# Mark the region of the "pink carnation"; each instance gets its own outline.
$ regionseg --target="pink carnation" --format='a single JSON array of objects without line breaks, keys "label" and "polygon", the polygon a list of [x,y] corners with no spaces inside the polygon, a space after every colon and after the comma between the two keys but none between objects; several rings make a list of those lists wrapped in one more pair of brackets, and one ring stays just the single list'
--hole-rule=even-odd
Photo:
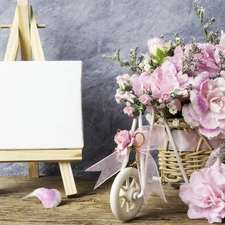
[{"label": "pink carnation", "polygon": [[[211,77],[215,77],[217,73],[221,72],[220,71],[220,67],[217,64],[214,55],[215,46],[209,43],[205,43],[201,44],[202,43],[198,43],[196,44],[199,49],[201,49],[201,53],[194,54],[195,59],[199,60],[200,58],[201,62],[199,63],[195,62],[193,63],[197,68],[198,69],[194,72],[194,76],[198,75],[205,71],[207,71],[210,73]],[[190,51],[191,44],[185,46],[186,50],[185,53],[188,54],[189,49]],[[193,75],[193,73],[190,74]]]},{"label": "pink carnation", "polygon": [[190,97],[191,103],[187,105],[187,104],[183,106],[183,111],[182,111],[184,119],[189,124],[194,127],[199,126],[199,131],[205,136],[210,139],[219,136],[225,135],[225,93],[224,89],[225,85],[225,81],[224,78],[218,77],[214,79],[210,79],[210,75],[208,72],[204,72],[194,79],[193,84],[193,90],[191,90]]},{"label": "pink carnation", "polygon": [[151,85],[152,97],[155,98],[161,98],[166,94],[168,94],[172,92],[176,89],[180,89],[180,84],[178,79],[177,78],[177,70],[175,66],[171,61],[167,60],[165,60],[161,67],[156,68],[152,76],[153,76]]},{"label": "pink carnation", "polygon": [[218,159],[213,166],[209,168],[204,168],[198,171],[193,172],[190,177],[190,183],[181,185],[180,190],[179,196],[185,204],[189,206],[188,213],[188,217],[192,219],[207,219],[209,223],[217,222],[221,223],[223,218],[225,217],[225,165],[220,162]]},{"label": "pink carnation", "polygon": [[139,100],[142,104],[146,105],[150,105],[151,103],[151,97],[149,95],[145,94],[143,96],[142,94],[139,98]]},{"label": "pink carnation", "polygon": [[141,85],[139,81],[139,75],[135,74],[133,74],[130,80],[130,82],[132,86],[132,88],[135,94],[139,97],[140,97],[142,92],[141,89]]}]

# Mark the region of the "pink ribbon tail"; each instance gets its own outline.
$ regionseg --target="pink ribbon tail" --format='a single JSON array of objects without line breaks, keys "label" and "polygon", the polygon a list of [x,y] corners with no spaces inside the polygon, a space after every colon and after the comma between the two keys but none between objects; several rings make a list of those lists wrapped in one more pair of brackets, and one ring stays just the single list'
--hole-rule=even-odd
[{"label": "pink ribbon tail", "polygon": [[90,172],[91,171],[101,171],[101,173],[94,188],[95,189],[105,182],[107,180],[118,172],[127,165],[128,160],[129,158],[129,154],[124,156],[120,155],[118,157],[118,152],[114,151],[116,152],[114,152],[97,163],[85,170],[86,171]]},{"label": "pink ribbon tail", "polygon": [[162,189],[161,179],[159,175],[158,169],[154,159],[153,158],[148,151],[145,153],[141,153],[140,160],[138,164],[138,170],[141,183],[141,187],[143,191],[144,204],[145,203],[146,203],[152,194],[153,192],[160,196],[166,203],[167,201],[164,192],[163,187]]},{"label": "pink ribbon tail", "polygon": [[138,167],[139,177],[143,194],[144,202],[146,203],[153,192],[157,194],[166,202],[167,202],[161,182],[161,178],[160,178],[157,166],[154,159],[153,158],[150,153],[150,150],[155,150],[161,148],[163,148],[165,143],[166,138],[165,134],[165,130],[164,126],[153,125],[149,125],[147,126],[143,126],[138,129],[137,132],[141,132],[142,135],[137,135],[136,140],[136,141],[140,143],[143,135],[145,140],[137,149],[140,155],[140,159],[138,163]]}]

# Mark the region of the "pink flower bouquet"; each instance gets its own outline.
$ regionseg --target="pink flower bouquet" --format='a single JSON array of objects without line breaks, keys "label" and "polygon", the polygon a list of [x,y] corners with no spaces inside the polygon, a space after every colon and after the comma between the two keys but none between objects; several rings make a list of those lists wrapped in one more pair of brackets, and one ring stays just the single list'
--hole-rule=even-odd
[{"label": "pink flower bouquet", "polygon": [[215,19],[211,19],[204,24],[204,10],[198,7],[195,1],[194,7],[205,33],[205,43],[199,43],[193,38],[191,43],[185,44],[182,38],[176,35],[174,40],[167,41],[162,37],[156,37],[147,41],[148,53],[138,56],[138,47],[131,51],[130,56],[130,61],[120,59],[120,52],[119,48],[114,56],[103,56],[103,58],[118,61],[120,65],[129,67],[130,72],[117,77],[118,88],[115,95],[117,103],[125,103],[124,113],[131,117],[136,117],[140,113],[151,112],[153,106],[157,110],[160,115],[166,118],[177,118],[182,117],[190,126],[199,128],[200,133],[209,139],[216,138],[224,138],[225,134],[225,36],[224,32],[210,32],[209,28],[213,23]]},{"label": "pink flower bouquet", "polygon": [[[197,42],[194,37],[191,42],[186,44],[183,39],[176,34],[174,40],[167,41],[162,37],[156,37],[147,41],[148,53],[138,55],[138,47],[130,51],[130,60],[121,60],[119,48],[113,56],[103,56],[104,59],[109,59],[119,62],[120,66],[124,66],[129,68],[129,73],[120,75],[116,77],[118,88],[116,91],[115,98],[118,103],[125,103],[124,113],[133,118],[146,113],[147,120],[151,120],[151,114],[154,110],[163,119],[173,118],[173,127],[178,127],[181,118],[192,128],[198,130],[201,136],[200,140],[209,140],[218,144],[221,139],[225,139],[225,34],[222,30],[214,32],[208,30],[216,19],[212,18],[205,23],[204,20],[204,9],[198,7],[197,1],[194,1],[194,9],[203,29],[205,37],[205,43]],[[206,168],[193,172],[190,179],[190,183],[181,186],[180,197],[189,206],[188,215],[191,219],[202,218],[207,219],[209,223],[220,222],[225,216],[225,167],[221,162],[217,161],[211,168]],[[116,134],[115,141],[118,145],[116,150],[123,154],[132,148],[133,141],[132,134],[127,131]]]}]

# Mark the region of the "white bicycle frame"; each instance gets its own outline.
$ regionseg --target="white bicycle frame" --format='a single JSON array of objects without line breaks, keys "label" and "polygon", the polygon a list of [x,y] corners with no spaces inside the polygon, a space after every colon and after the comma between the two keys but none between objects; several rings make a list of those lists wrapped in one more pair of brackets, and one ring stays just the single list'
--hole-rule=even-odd
[{"label": "white bicycle frame", "polygon": [[[173,148],[177,161],[183,177],[184,178],[184,182],[187,183],[189,182],[180,157],[178,151],[177,147],[174,140],[170,129],[166,118],[164,118],[164,125],[169,138],[169,140]],[[131,130],[134,132],[135,132],[137,125],[138,122],[138,128],[142,127],[143,123],[142,122],[142,113],[140,112],[139,116],[133,119]],[[155,111],[153,108],[152,113],[152,115],[150,125],[154,125],[155,119]],[[142,188],[141,192],[137,195],[137,198],[141,198],[142,197],[145,190]],[[146,175],[145,173],[141,176],[144,176],[140,179],[146,179]],[[140,164],[142,172],[143,171],[144,171],[143,165],[141,164]],[[144,157],[141,153],[140,157]],[[162,116],[164,115],[161,112]]]}]

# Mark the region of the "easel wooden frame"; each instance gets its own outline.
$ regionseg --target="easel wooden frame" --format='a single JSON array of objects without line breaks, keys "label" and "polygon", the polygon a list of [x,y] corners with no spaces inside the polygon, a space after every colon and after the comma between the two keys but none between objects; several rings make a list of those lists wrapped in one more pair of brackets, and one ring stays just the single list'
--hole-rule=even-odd
[{"label": "easel wooden frame", "polygon": [[[30,16],[29,11],[28,0],[17,0],[17,5],[12,25],[1,25],[2,28],[11,28],[10,34],[5,55],[4,61],[17,61],[18,51],[20,48],[21,56],[21,60],[26,61],[32,61],[32,53],[34,61],[44,61],[45,59],[40,39],[37,28],[45,26],[43,25],[39,25],[36,23],[32,7],[30,7]],[[38,162],[58,162],[59,164],[61,174],[66,196],[76,195],[77,191],[73,174],[70,162],[76,162],[82,160],[82,149],[78,148],[79,149],[52,149],[48,150],[44,149],[18,150],[0,150],[0,162],[28,162],[28,177],[38,177],[39,173]]]}]

